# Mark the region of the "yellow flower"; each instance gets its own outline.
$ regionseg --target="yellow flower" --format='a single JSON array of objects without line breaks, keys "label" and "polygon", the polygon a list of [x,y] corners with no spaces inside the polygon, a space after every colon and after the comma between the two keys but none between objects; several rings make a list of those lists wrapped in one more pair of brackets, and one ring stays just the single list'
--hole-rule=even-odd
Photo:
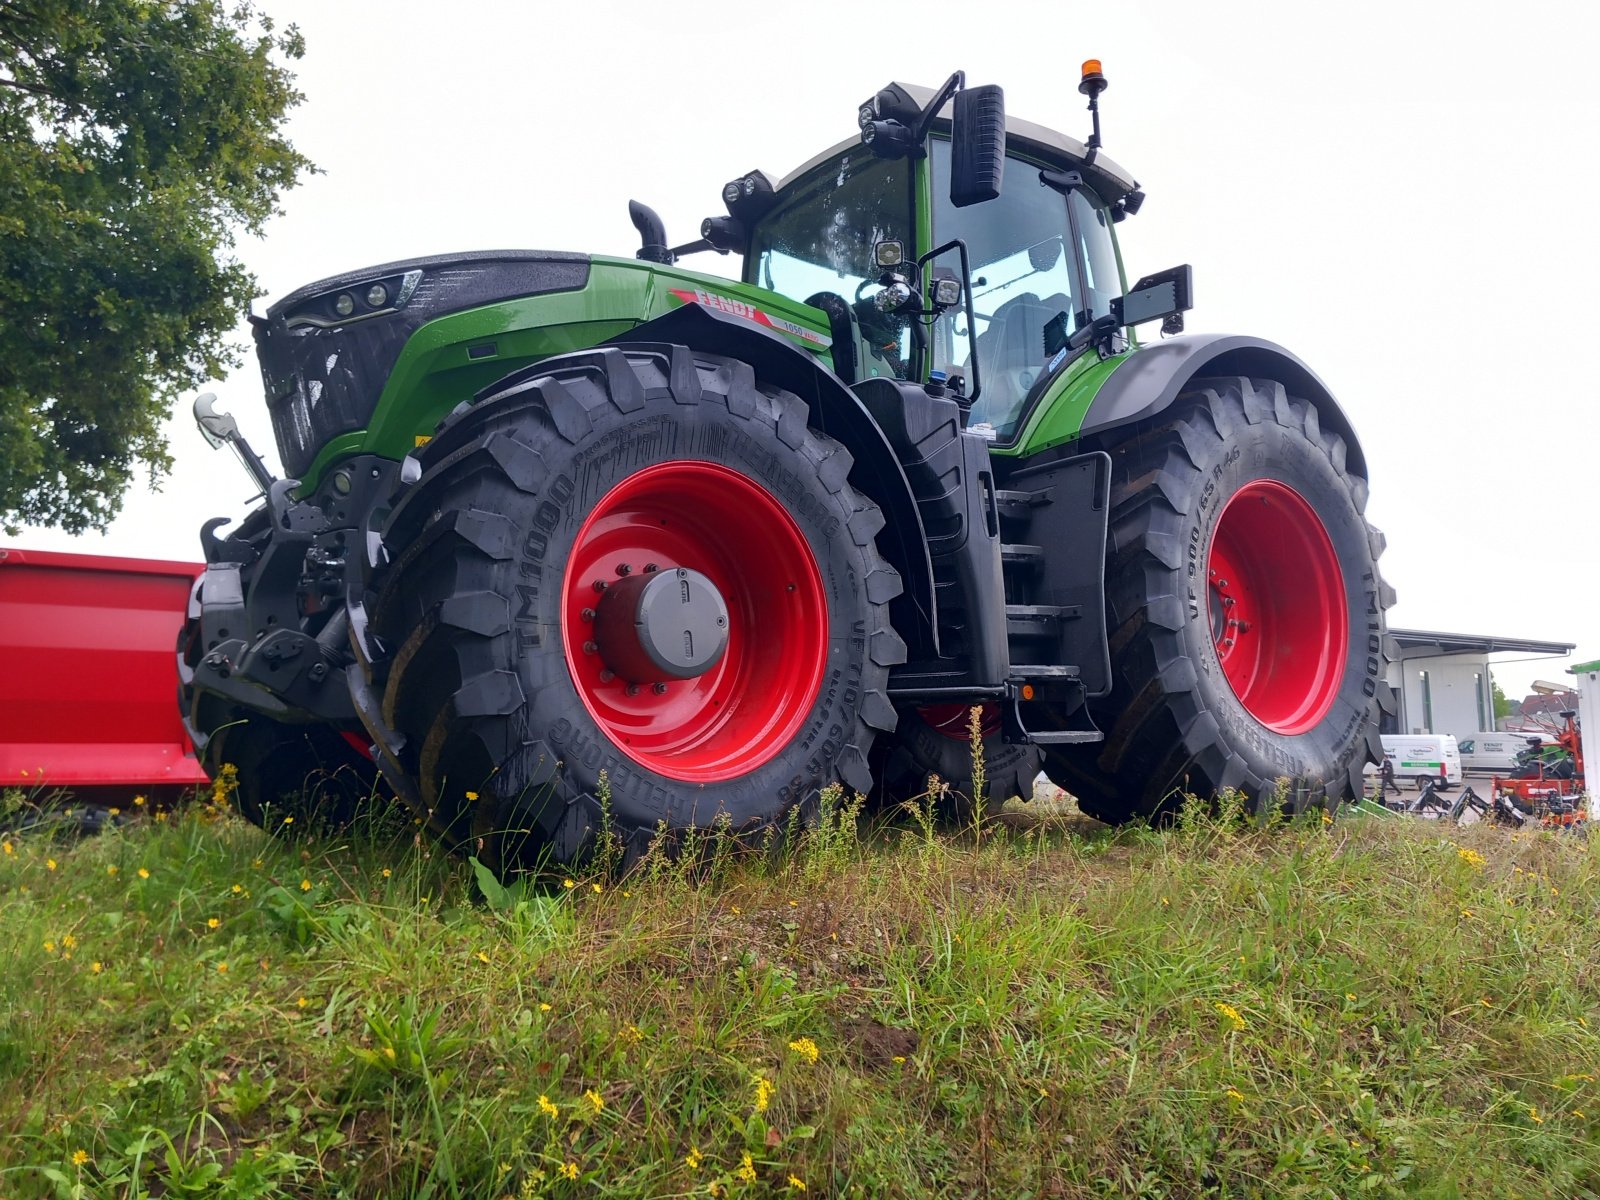
[{"label": "yellow flower", "polygon": [[1355,993],[1346,993],[1346,999],[1349,1001],[1354,1002],[1358,999]]},{"label": "yellow flower", "polygon": [[101,973],[104,965],[99,961],[92,962],[90,968],[92,973],[97,974]]},{"label": "yellow flower", "polygon": [[539,1011],[543,1013],[550,1012],[552,1007],[548,1002],[541,1002],[539,1005]]},{"label": "yellow flower", "polygon": [[311,881],[307,878],[303,878],[300,884],[300,889],[303,892],[308,892],[312,886]]},{"label": "yellow flower", "polygon": [[685,1156],[684,1163],[692,1170],[698,1170],[702,1162],[702,1157],[697,1148],[691,1147],[690,1152]]},{"label": "yellow flower", "polygon": [[758,1113],[766,1113],[772,1096],[776,1088],[770,1081],[763,1077],[758,1077],[755,1082],[754,1110]]},{"label": "yellow flower", "polygon": [[114,865],[109,865],[107,868],[107,872],[108,876],[115,876],[118,872],[118,867]]},{"label": "yellow flower", "polygon": [[243,891],[242,885],[235,883],[231,889],[232,893],[236,895],[241,894]]},{"label": "yellow flower", "polygon": [[541,1094],[538,1098],[538,1107],[547,1117],[554,1118],[559,1115],[559,1109],[545,1094]]},{"label": "yellow flower", "polygon": [[216,970],[220,973],[226,973],[228,970],[228,965],[226,961],[218,962]]},{"label": "yellow flower", "polygon": [[220,919],[216,917],[213,917],[208,919],[206,923],[208,928],[213,929],[217,929],[221,923]]},{"label": "yellow flower", "polygon": [[623,1027],[619,1035],[623,1041],[633,1044],[637,1044],[641,1041],[643,1036],[641,1031],[634,1025],[630,1023]]},{"label": "yellow flower", "polygon": [[108,811],[109,815],[113,817],[119,816],[121,811],[119,807],[111,807]]},{"label": "yellow flower", "polygon": [[1543,1120],[1536,1107],[1530,1105],[1528,1109],[1528,1113],[1531,1120],[1538,1124],[1542,1124]]},{"label": "yellow flower", "polygon": [[383,878],[390,878],[392,873],[390,868],[382,868],[381,874]]},{"label": "yellow flower", "polygon": [[897,1064],[903,1064],[907,1061],[905,1056],[901,1055],[893,1056],[893,1061]]},{"label": "yellow flower", "polygon": [[55,859],[51,858],[47,858],[46,863],[47,870],[51,871],[55,871],[58,865]]},{"label": "yellow flower", "polygon": [[746,1182],[755,1182],[757,1175],[753,1161],[753,1155],[749,1152],[743,1152],[741,1160],[741,1164],[736,1173],[737,1177]]},{"label": "yellow flower", "polygon": [[726,1194],[726,1189],[719,1182],[713,1181],[707,1185],[707,1193],[716,1200]]},{"label": "yellow flower", "polygon": [[604,1109],[604,1102],[603,1098],[599,1092],[593,1089],[587,1089],[584,1093],[584,1098],[593,1108],[595,1114],[597,1115]]},{"label": "yellow flower", "polygon": [[0,843],[0,847],[6,855],[13,855],[15,848],[13,842],[6,840]]},{"label": "yellow flower", "polygon": [[77,944],[77,940],[74,935],[68,934],[61,939],[63,947],[69,949],[75,948]]},{"label": "yellow flower", "polygon": [[155,820],[158,822],[167,822],[169,814],[166,810],[158,810],[155,814]]},{"label": "yellow flower", "polygon": [[1462,908],[1461,915],[1463,918],[1472,919],[1475,915],[1473,910],[1469,908]]},{"label": "yellow flower", "polygon": [[571,879],[565,879],[563,883],[564,888],[570,890],[576,887],[575,881]]},{"label": "yellow flower", "polygon": [[47,940],[42,944],[47,953],[54,953],[56,948],[54,940]]},{"label": "yellow flower", "polygon": [[297,998],[296,1004],[299,1008],[303,1009],[307,1007],[309,1003],[308,998],[301,996]]},{"label": "yellow flower", "polygon": [[282,822],[285,826],[294,823],[294,815],[289,815],[284,817]]},{"label": "yellow flower", "polygon": [[150,877],[150,873],[147,868],[142,867],[136,872],[141,880],[148,880]]},{"label": "yellow flower", "polygon": [[89,1156],[87,1152],[80,1148],[73,1153],[71,1161],[75,1165],[80,1167],[89,1162]]},{"label": "yellow flower", "polygon": [[1458,847],[1457,852],[1459,859],[1474,869],[1482,869],[1485,865],[1486,860],[1480,853],[1469,848]]},{"label": "yellow flower", "polygon": [[1225,1093],[1229,1099],[1238,1102],[1242,1102],[1245,1098],[1244,1094],[1235,1087],[1230,1086]]},{"label": "yellow flower", "polygon": [[561,1176],[570,1181],[576,1181],[579,1176],[579,1170],[575,1162],[570,1161],[563,1164],[559,1169]]},{"label": "yellow flower", "polygon": [[134,797],[133,802],[135,806],[144,806],[146,802],[146,798],[140,794]]},{"label": "yellow flower", "polygon": [[804,1182],[795,1175],[790,1174],[787,1179],[788,1186],[792,1189],[803,1192],[807,1190]]},{"label": "yellow flower", "polygon": [[738,916],[741,912],[740,906],[734,905],[731,908],[732,913]]},{"label": "yellow flower", "polygon": [[820,1050],[814,1040],[808,1037],[802,1037],[788,1043],[788,1047],[791,1051],[804,1058],[811,1064],[816,1064],[820,1057]]},{"label": "yellow flower", "polygon": [[1234,1031],[1241,1031],[1246,1028],[1246,1024],[1242,1016],[1236,1008],[1229,1004],[1222,1002],[1215,1002],[1214,1006],[1217,1012],[1229,1022]]},{"label": "yellow flower", "polygon": [[476,802],[479,798],[479,793],[470,790],[465,792],[465,797],[468,802]]},{"label": "yellow flower", "polygon": [[603,892],[602,884],[597,883],[591,883],[591,889],[594,893],[598,894]]}]

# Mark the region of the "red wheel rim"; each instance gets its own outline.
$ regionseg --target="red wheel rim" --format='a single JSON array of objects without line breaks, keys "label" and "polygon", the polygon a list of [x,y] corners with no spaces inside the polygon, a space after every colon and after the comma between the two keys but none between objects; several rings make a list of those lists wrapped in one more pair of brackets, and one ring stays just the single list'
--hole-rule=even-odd
[{"label": "red wheel rim", "polygon": [[[966,742],[970,740],[969,728],[971,705],[952,703],[922,706],[917,710],[922,719],[936,732],[952,740]],[[992,703],[981,704],[980,725],[983,738],[989,738],[999,733],[1001,716],[999,706]]]},{"label": "red wheel rim", "polygon": [[1326,716],[1339,690],[1348,651],[1347,600],[1340,566],[1325,528],[1308,502],[1294,488],[1274,480],[1257,480],[1233,495],[1218,519],[1208,558],[1209,608],[1214,644],[1226,679],[1247,711],[1268,729],[1286,735],[1304,733]]},{"label": "red wheel rim", "polygon": [[[579,529],[563,582],[563,640],[567,664],[582,704],[614,744],[634,762],[670,779],[706,783],[734,778],[767,763],[788,745],[810,710],[819,690],[827,658],[828,622],[820,571],[804,535],[783,505],[757,482],[718,464],[679,460],[645,468],[610,489]],[[615,583],[621,565],[633,572],[684,567],[705,574],[719,590],[728,610],[728,642],[722,657],[703,674],[690,679],[666,681],[664,692],[610,678],[589,636],[599,595],[595,583]]]}]

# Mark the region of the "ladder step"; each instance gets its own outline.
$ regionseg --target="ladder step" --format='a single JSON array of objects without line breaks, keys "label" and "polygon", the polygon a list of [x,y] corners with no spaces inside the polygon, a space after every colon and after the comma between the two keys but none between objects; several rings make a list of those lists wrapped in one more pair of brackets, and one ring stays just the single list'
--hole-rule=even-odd
[{"label": "ladder step", "polygon": [[1067,610],[1063,606],[1043,605],[1006,605],[1006,612],[1008,637],[1054,637],[1059,635],[1060,621]]},{"label": "ladder step", "polygon": [[994,494],[997,507],[1002,518],[1013,520],[1027,520],[1033,508],[1050,502],[1048,496],[1043,493],[1015,490],[997,489]]},{"label": "ladder step", "polygon": [[1011,680],[1018,682],[1023,682],[1052,679],[1075,679],[1079,677],[1079,670],[1077,666],[1058,665],[1053,664],[1023,665],[1014,664],[1011,668]]},{"label": "ladder step", "polygon": [[1044,546],[1018,543],[1010,544],[1003,543],[1001,547],[1002,560],[1004,564],[1033,566],[1042,564],[1045,557]]},{"label": "ladder step", "polygon": [[1063,730],[1039,732],[1030,731],[1031,740],[1035,743],[1046,744],[1084,744],[1101,742],[1105,738],[1100,730]]}]

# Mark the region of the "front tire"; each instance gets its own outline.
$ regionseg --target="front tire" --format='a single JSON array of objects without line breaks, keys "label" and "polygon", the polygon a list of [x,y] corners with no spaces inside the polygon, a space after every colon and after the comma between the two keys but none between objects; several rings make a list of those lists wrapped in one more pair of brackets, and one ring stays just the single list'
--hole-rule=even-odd
[{"label": "front tire", "polygon": [[1100,746],[1046,748],[1046,771],[1078,796],[1084,812],[1112,823],[1167,813],[1187,794],[1239,788],[1264,812],[1281,797],[1295,811],[1314,801],[1335,805],[1362,795],[1364,765],[1381,759],[1379,717],[1394,706],[1385,678],[1387,636],[1384,612],[1394,597],[1376,567],[1384,538],[1364,520],[1367,481],[1347,468],[1345,442],[1320,426],[1316,409],[1271,380],[1197,380],[1155,428],[1136,427],[1105,443],[1113,458],[1107,597],[1113,672],[1113,694],[1091,708],[1107,737]]},{"label": "front tire", "polygon": [[486,400],[457,409],[402,473],[413,480],[381,530],[391,564],[381,574],[371,625],[392,656],[382,704],[387,723],[407,737],[407,759],[434,830],[501,871],[547,857],[570,865],[591,856],[606,825],[622,840],[625,861],[637,860],[657,834],[722,823],[741,836],[779,822],[792,807],[813,808],[820,789],[836,780],[864,794],[872,784],[866,757],[875,736],[896,724],[886,693],[888,669],[906,655],[887,612],[902,583],[875,548],[883,517],[847,480],[853,461],[841,445],[806,426],[807,409],[795,395],[759,384],[747,364],[678,347],[642,344],[562,356],[509,377]]}]

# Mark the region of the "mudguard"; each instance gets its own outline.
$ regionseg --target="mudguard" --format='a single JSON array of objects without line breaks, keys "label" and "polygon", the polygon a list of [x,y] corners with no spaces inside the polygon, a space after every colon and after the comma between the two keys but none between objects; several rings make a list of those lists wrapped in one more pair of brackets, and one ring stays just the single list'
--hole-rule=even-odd
[{"label": "mudguard", "polygon": [[1267,340],[1241,335],[1207,334],[1177,336],[1139,349],[1109,376],[1088,406],[1079,436],[1086,438],[1151,417],[1167,409],[1194,378],[1208,376],[1243,376],[1280,382],[1289,393],[1316,404],[1321,427],[1339,435],[1345,441],[1347,468],[1365,478],[1367,474],[1365,459],[1352,424],[1327,387],[1311,369],[1289,351]]},{"label": "mudguard", "polygon": [[842,443],[855,459],[848,481],[881,508],[887,524],[879,539],[880,550],[901,575],[905,590],[926,628],[920,631],[900,630],[909,640],[922,635],[938,651],[932,566],[926,535],[909,481],[889,441],[858,396],[828,368],[781,337],[739,318],[691,302],[612,339],[612,343],[653,342],[676,344],[748,362],[760,380],[794,393],[809,406],[811,427]]}]

